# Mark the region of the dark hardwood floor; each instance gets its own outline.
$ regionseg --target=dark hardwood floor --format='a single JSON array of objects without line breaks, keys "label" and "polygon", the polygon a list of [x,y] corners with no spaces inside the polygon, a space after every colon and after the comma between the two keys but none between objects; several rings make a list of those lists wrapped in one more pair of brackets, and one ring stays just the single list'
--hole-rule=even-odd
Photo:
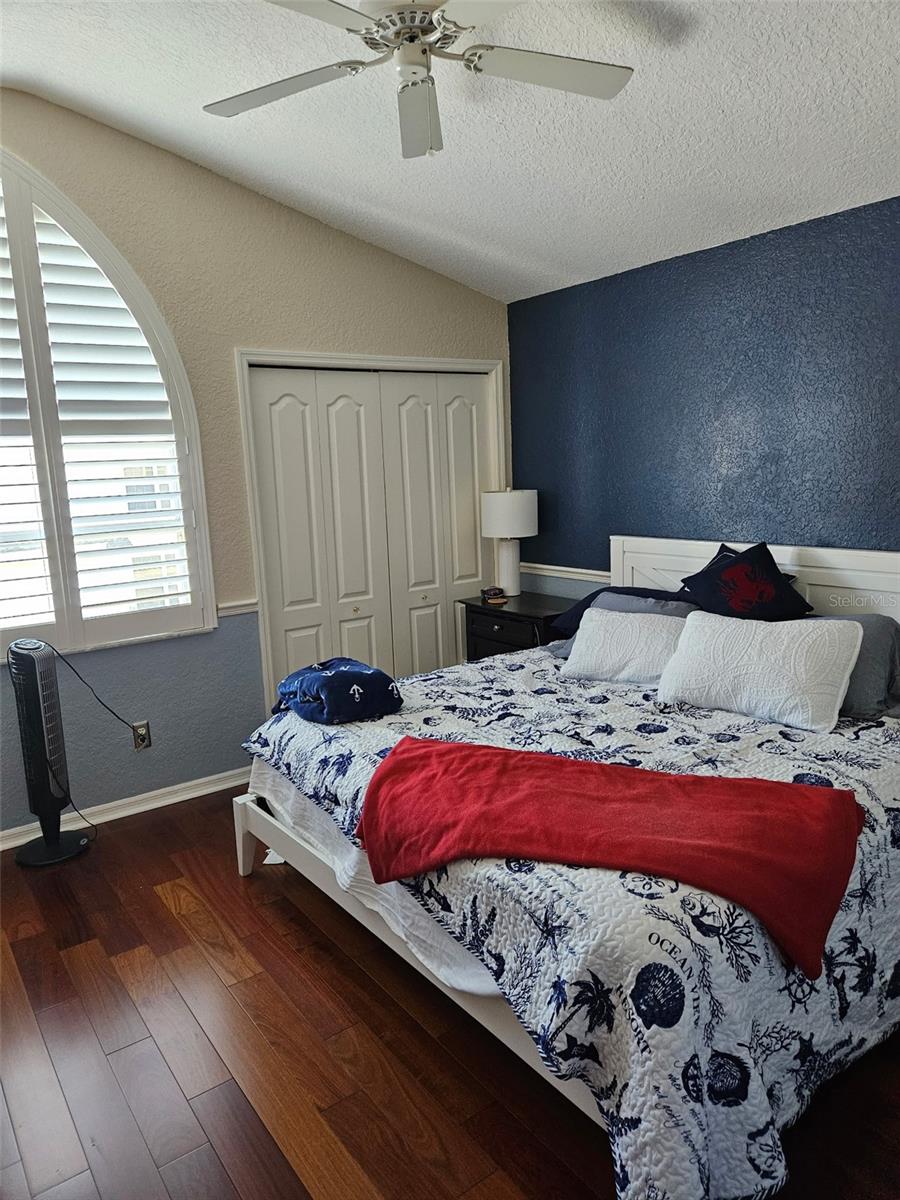
[{"label": "dark hardwood floor", "polygon": [[[88,855],[56,868],[22,871],[7,853],[2,860],[2,1096],[0,1100],[0,1195],[6,1200],[415,1200],[613,1200],[610,1156],[601,1131],[369,933],[287,866],[262,866],[245,881],[235,873],[230,797],[222,794],[105,824]],[[900,1193],[900,1041],[895,1037],[824,1088],[803,1120],[785,1138],[792,1175],[783,1200],[896,1200]]]}]

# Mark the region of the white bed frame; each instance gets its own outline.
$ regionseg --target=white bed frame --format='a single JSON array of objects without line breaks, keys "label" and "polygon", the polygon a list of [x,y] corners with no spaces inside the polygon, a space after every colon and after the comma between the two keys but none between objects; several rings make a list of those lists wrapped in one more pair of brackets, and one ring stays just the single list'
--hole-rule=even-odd
[{"label": "white bed frame", "polygon": [[[770,545],[770,550],[780,568],[796,576],[794,587],[802,593],[818,615],[845,616],[881,613],[900,621],[900,551],[885,551]],[[611,584],[677,590],[685,576],[701,569],[718,550],[719,542],[624,536],[614,536],[610,538],[611,558]],[[730,542],[735,549],[746,549],[750,543]]]},{"label": "white bed frame", "polygon": [[[578,1080],[562,1081],[547,1072],[532,1041],[502,996],[478,996],[449,987],[434,975],[376,913],[340,887],[329,865],[298,840],[291,830],[259,807],[260,795],[250,792],[233,799],[238,868],[241,876],[252,873],[257,839],[278,854],[344,909],[537,1071],[593,1120],[600,1124],[599,1111],[587,1087]],[[900,620],[900,552],[770,546],[778,566],[797,576],[796,586],[820,614],[843,615],[882,613]],[[718,542],[615,536],[611,538],[611,584],[678,589],[682,577],[701,568],[718,550]],[[747,544],[731,543],[741,549]]]}]

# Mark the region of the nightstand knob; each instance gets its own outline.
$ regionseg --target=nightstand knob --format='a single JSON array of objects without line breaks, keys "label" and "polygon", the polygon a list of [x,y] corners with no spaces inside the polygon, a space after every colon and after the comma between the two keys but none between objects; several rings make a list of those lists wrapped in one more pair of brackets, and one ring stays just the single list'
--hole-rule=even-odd
[{"label": "nightstand knob", "polygon": [[497,633],[501,631],[501,627],[502,628],[500,624],[494,624],[493,627],[493,632]]},{"label": "nightstand knob", "polygon": [[422,594],[422,598],[421,596],[422,601],[427,601],[428,599],[428,594]]},{"label": "nightstand knob", "polygon": [[357,614],[361,611],[360,610],[359,606],[354,606],[352,610],[353,614]]}]

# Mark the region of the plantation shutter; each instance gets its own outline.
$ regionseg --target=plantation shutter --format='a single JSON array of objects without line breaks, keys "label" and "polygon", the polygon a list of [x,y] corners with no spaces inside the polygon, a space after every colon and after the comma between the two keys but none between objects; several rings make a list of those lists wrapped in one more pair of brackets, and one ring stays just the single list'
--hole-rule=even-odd
[{"label": "plantation shutter", "polygon": [[[5,640],[25,634],[59,640],[74,648],[214,627],[205,521],[198,522],[195,501],[201,486],[184,427],[184,406],[175,408],[170,391],[173,370],[162,368],[160,318],[154,317],[152,344],[125,297],[84,244],[52,214],[38,186],[11,170],[4,156],[4,176],[9,183],[3,215],[0,279],[2,286],[2,386],[0,438],[0,620]],[[141,286],[132,276],[131,294]]]},{"label": "plantation shutter", "polygon": [[87,620],[98,616],[191,603],[191,589],[174,428],[164,383],[147,340],[119,293],[75,240],[41,209],[35,207],[34,216],[64,461],[82,617]]},{"label": "plantation shutter", "polygon": [[13,286],[5,207],[0,187],[0,625],[12,627],[42,625],[54,621],[55,613],[34,450],[29,416],[21,346]]}]

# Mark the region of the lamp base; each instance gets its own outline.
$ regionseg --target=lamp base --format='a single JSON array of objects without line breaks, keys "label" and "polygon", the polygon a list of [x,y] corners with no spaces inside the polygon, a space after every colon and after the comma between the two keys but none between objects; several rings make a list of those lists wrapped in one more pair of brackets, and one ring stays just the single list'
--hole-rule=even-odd
[{"label": "lamp base", "polygon": [[498,583],[506,595],[511,597],[521,595],[520,570],[520,544],[519,539],[500,539],[498,547]]}]

